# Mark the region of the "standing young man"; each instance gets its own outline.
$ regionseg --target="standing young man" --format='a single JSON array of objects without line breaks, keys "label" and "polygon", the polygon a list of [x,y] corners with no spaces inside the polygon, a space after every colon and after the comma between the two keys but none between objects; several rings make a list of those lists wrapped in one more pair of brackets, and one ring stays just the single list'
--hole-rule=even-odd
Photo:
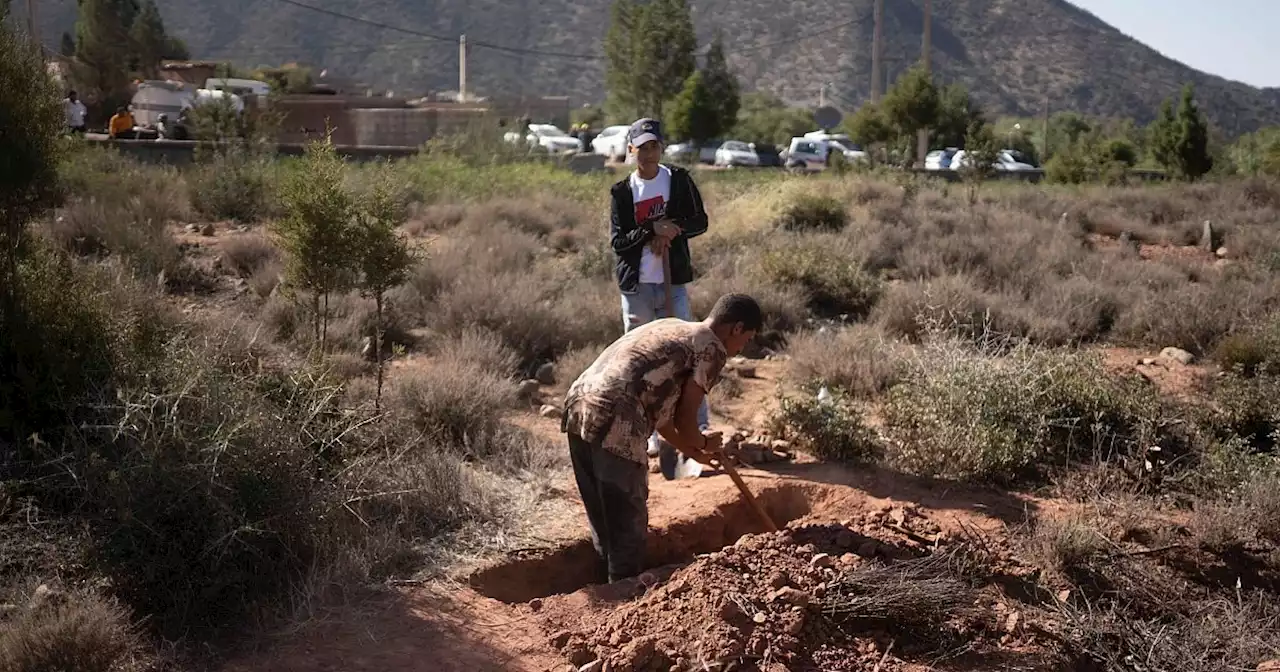
[{"label": "standing young man", "polygon": [[65,123],[69,133],[73,135],[83,135],[86,131],[86,122],[87,110],[85,105],[78,98],[77,91],[71,90],[63,102]]},{"label": "standing young man", "polygon": [[[660,122],[646,118],[635,121],[627,133],[628,150],[635,160],[636,170],[611,188],[611,244],[616,257],[617,282],[621,292],[624,330],[628,332],[637,326],[665,317],[674,317],[687,321],[693,321],[686,285],[694,279],[688,240],[706,232],[708,220],[699,191],[688,170],[661,164],[664,146]],[[648,455],[660,455],[664,475],[673,479],[676,454],[671,447],[663,445],[656,433],[649,438]],[[705,431],[709,426],[709,409],[704,399],[698,410],[698,426]],[[666,305],[665,283],[670,280],[672,306]],[[671,277],[666,279],[662,257],[668,254]]]},{"label": "standing young man", "polygon": [[763,319],[759,305],[750,296],[731,294],[720,297],[706,321],[690,322],[678,319],[659,319],[631,330],[607,348],[568,390],[562,427],[567,436],[575,476],[588,518],[593,542],[606,564],[610,582],[634,576],[642,571],[647,533],[648,459],[645,445],[655,430],[688,458],[707,464],[718,454],[721,436],[701,429],[698,414],[706,393],[714,387],[727,358],[736,356],[759,329]]}]

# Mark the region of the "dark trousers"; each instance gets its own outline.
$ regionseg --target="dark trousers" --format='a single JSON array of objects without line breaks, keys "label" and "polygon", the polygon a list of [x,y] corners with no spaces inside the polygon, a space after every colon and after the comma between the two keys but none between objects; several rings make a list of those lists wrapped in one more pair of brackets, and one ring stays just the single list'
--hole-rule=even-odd
[{"label": "dark trousers", "polygon": [[598,446],[594,446],[570,432],[568,438],[571,460],[577,483],[587,514],[594,546],[605,562],[610,582],[636,576],[643,570],[647,530],[648,466],[618,456]]}]

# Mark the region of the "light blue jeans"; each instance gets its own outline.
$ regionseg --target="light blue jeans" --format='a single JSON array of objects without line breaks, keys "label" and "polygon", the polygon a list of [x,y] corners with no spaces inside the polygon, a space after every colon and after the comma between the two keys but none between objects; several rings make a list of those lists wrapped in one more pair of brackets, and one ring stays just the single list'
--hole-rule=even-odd
[{"label": "light blue jeans", "polygon": [[[672,316],[688,321],[694,321],[686,286],[676,285],[672,287],[673,310],[667,310],[664,284],[640,283],[634,293],[621,295],[624,329],[628,332],[637,326],[662,318]],[[658,452],[663,473],[669,480],[673,478],[676,461],[676,451],[658,436],[656,432],[649,439],[650,453]],[[705,431],[710,427],[708,403],[705,396],[698,410],[698,422],[700,429]]]}]

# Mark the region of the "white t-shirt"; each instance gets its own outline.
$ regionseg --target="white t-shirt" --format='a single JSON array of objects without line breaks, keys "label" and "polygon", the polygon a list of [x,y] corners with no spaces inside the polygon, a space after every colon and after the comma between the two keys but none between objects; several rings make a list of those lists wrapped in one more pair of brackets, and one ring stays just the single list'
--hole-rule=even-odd
[{"label": "white t-shirt", "polygon": [[67,127],[77,128],[85,125],[85,119],[87,112],[85,105],[80,100],[72,101],[69,99],[64,99],[64,114]]},{"label": "white t-shirt", "polygon": [[[666,212],[666,208],[671,196],[671,171],[667,166],[660,165],[656,176],[650,180],[642,179],[637,170],[630,175],[630,185],[635,206],[635,218],[637,225],[661,218]],[[661,256],[654,254],[647,244],[642,251],[639,282],[645,284],[663,284],[664,278]]]}]

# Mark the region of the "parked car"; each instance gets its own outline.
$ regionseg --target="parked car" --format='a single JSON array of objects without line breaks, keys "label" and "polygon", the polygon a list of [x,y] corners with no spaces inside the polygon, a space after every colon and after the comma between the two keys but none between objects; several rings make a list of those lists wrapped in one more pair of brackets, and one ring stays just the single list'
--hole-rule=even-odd
[{"label": "parked car", "polygon": [[925,163],[925,169],[933,171],[940,170],[948,170],[951,166],[953,159],[960,150],[956,148],[946,148],[946,149],[930,151],[926,156]]},{"label": "parked car", "polygon": [[627,153],[627,132],[630,126],[624,125],[617,125],[604,128],[591,142],[592,153],[620,162],[625,160]]},{"label": "parked car", "polygon": [[[993,167],[997,172],[1011,172],[1036,170],[1035,166],[1019,159],[1024,157],[1019,151],[1006,149],[998,152]],[[959,170],[970,165],[966,151],[961,149],[953,157],[949,166],[949,170]]]},{"label": "parked car", "polygon": [[695,149],[694,143],[684,142],[671,144],[666,147],[664,154],[668,159],[689,162],[696,161],[700,163],[713,164],[716,158],[716,152],[724,142],[720,140],[713,140],[705,143]]},{"label": "parked car", "polygon": [[785,165],[791,169],[823,170],[829,165],[829,157],[832,152],[838,152],[851,162],[862,162],[868,160],[868,156],[862,148],[848,140],[837,136],[820,137],[811,133],[809,137],[794,137],[786,152]]},{"label": "parked car", "polygon": [[725,141],[715,152],[713,161],[716,166],[733,167],[737,166],[756,167],[760,165],[760,160],[755,150],[755,145],[738,141]]},{"label": "parked car", "polygon": [[[528,124],[528,132],[524,137],[524,141],[531,146],[540,147],[551,154],[578,152],[582,150],[582,144],[580,140],[569,135],[554,125],[548,124]],[[518,132],[505,133],[504,139],[509,142],[516,143],[520,142],[521,138]]]}]

